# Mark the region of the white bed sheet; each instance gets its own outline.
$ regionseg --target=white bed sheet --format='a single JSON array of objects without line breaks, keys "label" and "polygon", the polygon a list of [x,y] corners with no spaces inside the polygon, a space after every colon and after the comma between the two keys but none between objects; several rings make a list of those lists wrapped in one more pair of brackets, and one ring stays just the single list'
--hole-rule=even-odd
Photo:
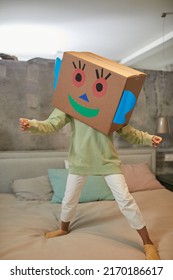
[{"label": "white bed sheet", "polygon": [[[38,260],[86,260],[88,259],[99,260],[103,259],[108,260],[145,260],[141,240],[136,231],[131,228],[120,212],[115,201],[105,201],[82,203],[78,205],[76,218],[71,225],[71,232],[65,236],[49,239],[44,238],[44,232],[56,229],[59,225],[58,219],[61,205],[48,202],[38,201],[20,201],[12,194],[0,194],[0,223],[1,227],[0,234],[0,259],[7,260]],[[152,239],[158,249],[161,259],[166,260],[173,260],[173,193],[165,189],[159,189],[157,190],[143,191],[132,193],[140,208],[145,219]]]}]

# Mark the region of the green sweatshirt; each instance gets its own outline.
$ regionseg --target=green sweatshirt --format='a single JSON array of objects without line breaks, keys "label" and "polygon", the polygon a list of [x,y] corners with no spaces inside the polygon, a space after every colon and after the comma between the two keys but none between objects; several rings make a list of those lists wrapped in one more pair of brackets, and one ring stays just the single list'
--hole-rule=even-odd
[{"label": "green sweatshirt", "polygon": [[[33,133],[46,134],[54,132],[58,130],[70,122],[72,130],[71,141],[68,160],[69,162],[69,173],[83,175],[105,175],[118,173],[122,173],[121,165],[121,161],[118,156],[117,150],[113,143],[113,134],[108,136],[75,119],[72,117],[57,109],[54,110],[46,121],[30,120],[29,121],[30,126],[29,130]],[[138,130],[129,125],[127,125],[117,131],[117,133],[130,143],[132,144],[147,145],[152,146],[152,138],[153,136]]]}]

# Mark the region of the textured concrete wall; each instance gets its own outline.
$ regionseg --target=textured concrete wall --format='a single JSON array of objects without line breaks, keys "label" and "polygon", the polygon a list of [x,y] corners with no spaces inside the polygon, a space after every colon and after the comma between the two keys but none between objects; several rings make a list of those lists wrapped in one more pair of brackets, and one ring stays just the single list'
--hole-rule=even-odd
[{"label": "textured concrete wall", "polygon": [[[140,94],[136,105],[130,121],[130,124],[137,128],[147,132],[151,134],[155,134],[157,126],[157,118],[161,116],[168,118],[170,125],[170,129],[171,135],[161,135],[170,143],[168,144],[173,146],[173,72],[167,72],[147,70],[140,69],[140,71],[145,72],[147,76]],[[115,141],[118,146],[128,146],[128,144],[121,139],[117,138]]]},{"label": "textured concrete wall", "polygon": [[[69,146],[70,132],[70,127],[68,126],[53,135],[45,136],[32,135],[28,133],[21,132],[19,128],[18,121],[19,117],[35,118],[41,120],[46,119],[53,109],[51,102],[52,102],[53,92],[53,76],[54,60],[35,59],[27,62],[11,61],[0,60],[0,151],[13,150],[33,150],[37,149],[44,150],[54,149],[63,150],[67,150]],[[155,133],[156,127],[156,118],[161,115],[170,117],[171,131],[173,126],[173,72],[144,71],[148,75],[140,95],[132,117],[130,123],[136,127],[150,133]],[[125,142],[119,139],[118,136],[115,141],[118,146],[128,146]]]}]

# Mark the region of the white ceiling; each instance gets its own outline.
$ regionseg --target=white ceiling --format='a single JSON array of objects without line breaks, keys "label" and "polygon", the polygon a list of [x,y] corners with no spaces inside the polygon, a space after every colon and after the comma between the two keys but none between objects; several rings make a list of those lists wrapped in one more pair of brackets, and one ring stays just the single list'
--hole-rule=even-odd
[{"label": "white ceiling", "polygon": [[130,66],[142,69],[163,70],[173,71],[173,14],[167,14],[165,18],[161,17],[162,13],[173,13],[173,0],[78,0],[30,0],[26,1],[18,0],[0,0],[0,53],[6,53],[11,55],[15,55],[21,60],[27,60],[36,57],[55,58],[58,51],[65,51],[69,50],[80,51],[89,51]]}]

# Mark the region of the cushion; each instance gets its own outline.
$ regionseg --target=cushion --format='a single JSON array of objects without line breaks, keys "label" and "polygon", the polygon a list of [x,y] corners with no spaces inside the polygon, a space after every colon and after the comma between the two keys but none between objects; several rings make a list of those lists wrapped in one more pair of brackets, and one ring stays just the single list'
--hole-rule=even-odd
[{"label": "cushion", "polygon": [[34,178],[22,179],[17,179],[12,182],[12,190],[16,197],[22,200],[41,200],[46,201],[51,199],[52,195],[52,188],[49,180],[47,175],[43,176],[37,177]]},{"label": "cushion", "polygon": [[[25,179],[17,179],[13,181],[12,186],[12,190],[16,197],[22,200],[42,200],[44,201],[51,200],[52,203],[61,203],[64,195],[68,171],[67,169],[48,169],[48,175],[33,178]],[[128,187],[130,192],[159,189],[164,188],[155,177],[155,176],[150,170],[149,165],[144,163],[138,164],[123,164],[123,170]],[[79,202],[84,202],[104,200],[114,200],[112,193],[106,183],[103,176],[88,176],[87,180],[82,190],[80,200]]]},{"label": "cushion", "polygon": [[[84,202],[98,201],[105,200],[114,200],[112,193],[106,183],[103,177],[101,176],[88,176],[88,177],[84,186],[82,190],[79,202],[81,203]],[[48,174],[53,190],[53,195],[51,201],[53,203],[61,203],[64,196],[65,189],[67,177],[68,175],[68,170],[66,169],[50,169],[48,170]]]},{"label": "cushion", "polygon": [[123,170],[126,181],[130,192],[142,191],[147,190],[151,190],[164,188],[156,178],[154,174],[151,171],[147,163],[140,163],[136,164],[124,164],[123,166]]},{"label": "cushion", "polygon": [[[148,164],[144,163],[138,164],[123,164],[123,170],[126,181],[130,192],[159,189],[164,188],[159,182],[149,168]],[[84,202],[104,200],[114,200],[112,193],[106,183],[103,176],[88,176],[87,180],[82,190],[81,195],[79,202]],[[68,171],[67,169],[49,169],[48,174],[53,190],[53,195],[51,201],[53,203],[61,203],[64,195]]]}]

